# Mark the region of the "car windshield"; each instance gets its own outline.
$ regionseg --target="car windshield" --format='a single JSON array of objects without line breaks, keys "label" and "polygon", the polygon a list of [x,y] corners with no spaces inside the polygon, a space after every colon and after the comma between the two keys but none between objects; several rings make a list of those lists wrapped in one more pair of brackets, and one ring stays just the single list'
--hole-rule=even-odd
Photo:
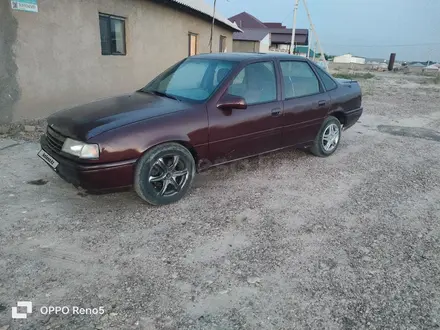
[{"label": "car windshield", "polygon": [[229,61],[209,59],[201,59],[189,58],[172,67],[160,75],[140,91],[180,100],[196,102],[202,102],[208,99],[230,72],[236,63]]}]

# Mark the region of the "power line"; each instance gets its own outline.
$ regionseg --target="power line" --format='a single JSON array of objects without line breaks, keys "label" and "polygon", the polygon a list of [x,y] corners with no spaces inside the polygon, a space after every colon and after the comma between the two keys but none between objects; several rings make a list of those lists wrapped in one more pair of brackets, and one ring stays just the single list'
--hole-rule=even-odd
[{"label": "power line", "polygon": [[282,25],[289,17],[290,19],[290,15],[293,14],[289,11],[282,21],[281,22]]}]

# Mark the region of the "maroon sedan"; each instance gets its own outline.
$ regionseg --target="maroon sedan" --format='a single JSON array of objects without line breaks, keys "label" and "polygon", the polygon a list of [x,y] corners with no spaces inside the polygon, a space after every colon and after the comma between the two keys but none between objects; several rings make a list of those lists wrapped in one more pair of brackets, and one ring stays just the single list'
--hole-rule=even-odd
[{"label": "maroon sedan", "polygon": [[362,114],[360,87],[356,81],[337,80],[307,59],[285,54],[223,53],[198,55],[183,60],[164,72],[143,88],[133,93],[95,102],[55,113],[48,118],[48,129],[41,139],[41,150],[38,155],[65,180],[89,191],[113,190],[133,186],[142,199],[154,205],[173,203],[183,197],[190,187],[196,172],[210,167],[288,147],[307,148],[315,155],[323,157],[331,155],[338,147],[342,130],[352,126]]}]

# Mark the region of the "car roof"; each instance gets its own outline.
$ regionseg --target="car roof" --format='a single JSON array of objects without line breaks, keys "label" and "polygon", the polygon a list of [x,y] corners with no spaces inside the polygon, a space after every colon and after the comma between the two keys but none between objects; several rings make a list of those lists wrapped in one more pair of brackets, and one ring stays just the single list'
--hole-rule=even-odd
[{"label": "car roof", "polygon": [[240,62],[258,59],[267,60],[276,59],[280,59],[299,60],[303,61],[307,60],[304,57],[300,56],[283,53],[246,53],[233,52],[229,53],[212,53],[200,54],[192,56],[190,58],[201,59],[208,59],[223,60]]}]

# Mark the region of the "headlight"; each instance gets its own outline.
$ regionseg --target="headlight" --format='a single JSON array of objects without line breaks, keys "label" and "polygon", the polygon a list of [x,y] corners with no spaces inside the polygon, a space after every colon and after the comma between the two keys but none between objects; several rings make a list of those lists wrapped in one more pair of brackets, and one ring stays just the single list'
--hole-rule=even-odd
[{"label": "headlight", "polygon": [[62,149],[63,152],[76,156],[83,159],[98,159],[99,157],[99,148],[98,144],[88,144],[68,138],[67,138],[64,143]]}]

